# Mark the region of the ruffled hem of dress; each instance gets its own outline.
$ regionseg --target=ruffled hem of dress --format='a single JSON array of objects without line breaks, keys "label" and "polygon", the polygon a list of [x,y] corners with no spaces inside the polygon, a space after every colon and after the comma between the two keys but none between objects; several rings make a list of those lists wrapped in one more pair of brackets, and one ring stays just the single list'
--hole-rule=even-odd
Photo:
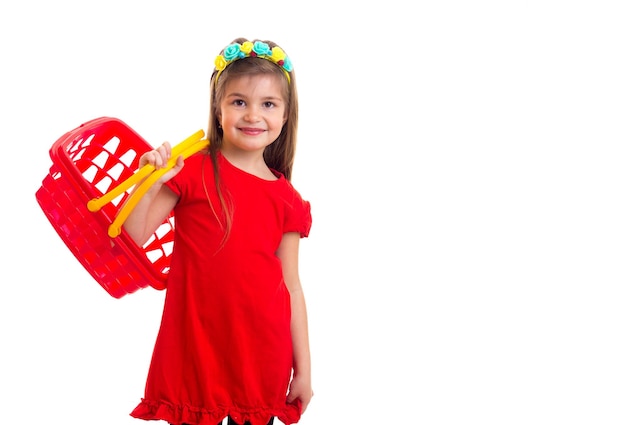
[{"label": "ruffled hem of dress", "polygon": [[186,424],[193,425],[215,425],[228,416],[240,424],[248,422],[252,425],[267,425],[271,417],[277,417],[284,425],[291,425],[297,423],[301,416],[301,404],[300,400],[285,405],[284,409],[273,410],[269,409],[243,410],[232,407],[215,408],[211,410],[183,405],[176,405],[162,401],[153,401],[142,399],[140,404],[129,414],[134,418],[146,420],[163,420],[174,425]]}]

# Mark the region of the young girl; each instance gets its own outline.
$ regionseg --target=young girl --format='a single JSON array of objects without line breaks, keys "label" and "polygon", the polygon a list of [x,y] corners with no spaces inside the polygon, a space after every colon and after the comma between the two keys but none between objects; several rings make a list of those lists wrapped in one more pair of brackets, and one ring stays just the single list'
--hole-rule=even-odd
[{"label": "young girl", "polygon": [[[298,104],[295,76],[289,59],[281,48],[271,41],[251,41],[239,38],[225,48],[217,58],[211,80],[211,99],[208,131],[209,149],[185,159],[177,158],[176,163],[143,197],[125,222],[125,231],[140,245],[144,244],[171,211],[175,211],[175,237],[161,326],[156,340],[143,399],[130,415],[143,420],[163,420],[175,425],[216,425],[228,416],[228,424],[264,425],[273,423],[275,416],[286,425],[297,423],[313,397],[306,307],[298,271],[299,239],[308,236],[311,225],[310,206],[290,184],[296,143]],[[165,166],[171,154],[170,144],[164,144],[142,155],[139,165]]]}]

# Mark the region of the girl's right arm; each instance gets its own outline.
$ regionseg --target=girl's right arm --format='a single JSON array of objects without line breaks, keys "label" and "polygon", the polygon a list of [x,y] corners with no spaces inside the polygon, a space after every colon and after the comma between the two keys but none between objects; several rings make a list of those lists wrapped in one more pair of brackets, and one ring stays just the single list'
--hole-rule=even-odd
[{"label": "girl's right arm", "polygon": [[[124,229],[131,238],[140,246],[144,244],[163,222],[172,210],[178,200],[178,196],[171,190],[164,183],[176,175],[182,168],[184,164],[182,156],[177,158],[175,166],[150,187],[137,203],[126,219],[123,225]],[[157,169],[165,167],[171,155],[171,145],[166,142],[154,150],[144,153],[141,157],[138,165],[139,169],[148,163]],[[139,187],[139,183],[134,187]]]}]

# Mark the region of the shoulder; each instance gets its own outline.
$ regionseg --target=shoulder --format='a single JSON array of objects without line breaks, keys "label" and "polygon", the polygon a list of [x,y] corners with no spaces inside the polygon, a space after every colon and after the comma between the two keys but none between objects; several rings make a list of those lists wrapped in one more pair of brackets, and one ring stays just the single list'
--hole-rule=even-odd
[{"label": "shoulder", "polygon": [[281,174],[277,182],[276,183],[282,193],[291,197],[298,200],[303,201],[303,198],[299,191],[296,189],[292,182],[288,180]]},{"label": "shoulder", "polygon": [[180,195],[184,192],[184,188],[187,187],[194,182],[198,180],[198,176],[204,169],[208,179],[212,174],[212,163],[209,155],[205,152],[198,152],[185,159],[183,168],[172,179],[167,182],[168,187],[178,194]]},{"label": "shoulder", "polygon": [[201,169],[212,170],[213,166],[210,156],[204,151],[193,154],[186,159],[185,159],[183,168],[177,176],[182,174],[182,178],[183,177],[190,174],[197,174],[197,171]]}]

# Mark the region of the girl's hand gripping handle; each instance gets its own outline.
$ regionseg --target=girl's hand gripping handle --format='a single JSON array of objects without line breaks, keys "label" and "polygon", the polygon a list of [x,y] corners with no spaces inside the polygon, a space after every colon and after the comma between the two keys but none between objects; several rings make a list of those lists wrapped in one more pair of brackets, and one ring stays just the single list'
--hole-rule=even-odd
[{"label": "girl's hand gripping handle", "polygon": [[[178,145],[172,149],[172,154],[166,166],[157,170],[152,172],[136,189],[118,212],[113,222],[109,227],[108,231],[108,235],[112,238],[119,236],[123,224],[130,213],[137,204],[139,200],[157,180],[167,172],[173,168],[176,163],[178,157],[181,156],[185,159],[205,148],[209,145],[209,141],[205,139],[199,140],[192,144],[185,146],[184,150],[177,150]],[[151,165],[150,167],[154,169]]]},{"label": "girl's hand gripping handle", "polygon": [[[142,181],[145,178],[156,169],[151,165],[145,165],[138,170],[134,175],[123,181],[107,193],[98,198],[91,199],[87,205],[89,211],[94,212],[98,211],[105,205],[129,189],[138,182]],[[198,142],[204,135],[203,130],[200,130],[184,140],[172,149],[172,157],[174,158],[180,155],[184,150]]]},{"label": "girl's hand gripping handle", "polygon": [[175,165],[178,157],[181,156],[185,159],[197,152],[205,148],[209,145],[209,141],[201,138],[205,135],[203,130],[200,130],[184,140],[173,148],[171,157],[166,166],[157,170],[156,171],[154,166],[148,164],[140,168],[135,174],[124,181],[101,197],[90,200],[87,205],[88,209],[93,212],[97,211],[109,202],[139,182],[141,183],[126,201],[117,214],[113,222],[109,227],[108,232],[109,236],[113,238],[119,236],[123,224],[130,213],[137,204],[139,200],[158,179]]}]

